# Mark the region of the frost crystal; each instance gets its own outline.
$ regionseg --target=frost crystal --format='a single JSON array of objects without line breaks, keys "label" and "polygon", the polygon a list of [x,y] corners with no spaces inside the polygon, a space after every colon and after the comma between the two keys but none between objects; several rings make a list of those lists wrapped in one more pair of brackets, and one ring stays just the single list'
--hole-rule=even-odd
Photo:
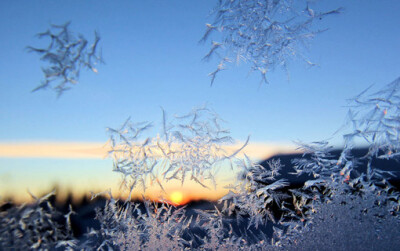
[{"label": "frost crystal", "polygon": [[269,169],[266,169],[260,165],[252,163],[247,157],[246,159],[240,161],[242,171],[239,175],[238,180],[235,185],[230,186],[231,190],[227,195],[221,198],[220,202],[226,203],[224,205],[223,212],[230,214],[234,213],[238,215],[250,216],[249,227],[253,225],[257,228],[259,224],[265,223],[267,219],[275,223],[275,218],[273,214],[272,206],[276,205],[281,206],[281,199],[284,198],[284,194],[278,190],[285,187],[289,184],[283,179],[275,180],[275,176],[279,175],[279,170],[281,169],[281,165],[279,161],[273,161],[269,162]]},{"label": "frost crystal", "polygon": [[64,91],[68,90],[74,85],[78,83],[81,68],[86,68],[91,70],[96,73],[98,72],[96,65],[99,63],[104,63],[102,56],[98,49],[98,45],[100,38],[97,32],[94,33],[95,36],[93,44],[88,45],[88,42],[84,36],[80,34],[76,37],[69,29],[70,21],[63,25],[52,25],[47,31],[37,34],[38,39],[49,38],[51,43],[45,48],[36,48],[31,46],[27,46],[28,51],[37,53],[41,56],[41,60],[47,63],[46,68],[42,68],[45,78],[41,85],[32,90],[32,92],[47,88],[54,84],[53,90],[56,91],[58,96],[62,95]]},{"label": "frost crystal", "polygon": [[224,160],[232,160],[235,156],[244,146],[229,156],[223,148],[224,144],[232,143],[233,139],[229,135],[229,131],[220,126],[221,119],[213,112],[207,108],[199,108],[183,116],[176,116],[172,122],[167,121],[166,114],[163,110],[162,131],[155,137],[145,135],[152,126],[152,123],[132,123],[130,118],[118,129],[113,129],[109,128],[111,149],[109,153],[114,160],[114,170],[123,174],[126,179],[128,186],[131,190],[140,184],[144,190],[150,184],[157,184],[163,191],[162,181],[178,180],[183,184],[186,179],[192,180],[204,187],[209,188],[205,182],[208,181],[216,188],[215,174]]},{"label": "frost crystal", "polygon": [[[226,64],[234,62],[238,63],[242,61],[251,63],[251,71],[256,71],[261,74],[262,82],[268,83],[266,75],[275,68],[282,66],[287,72],[287,66],[290,60],[299,57],[311,66],[316,65],[305,58],[299,49],[305,46],[309,40],[322,31],[313,29],[313,24],[326,16],[339,13],[343,10],[340,8],[325,12],[321,12],[311,9],[308,1],[276,0],[219,0],[213,12],[214,20],[212,24],[206,24],[206,32],[200,41],[204,42],[214,35],[219,42],[212,40],[210,50],[204,58],[204,60],[209,60],[214,54],[220,59],[220,63],[215,71],[209,74],[212,86],[217,74],[226,68]],[[304,10],[299,10],[298,6],[303,6]]]},{"label": "frost crystal", "polygon": [[18,207],[13,207],[0,213],[0,247],[5,250],[27,250],[31,249],[38,250],[53,250],[60,247],[64,250],[73,250],[78,242],[73,236],[72,230],[70,222],[70,217],[73,212],[71,206],[69,214],[63,216],[60,212],[57,211],[49,201],[50,197],[54,196],[54,191],[38,199],[32,195],[35,201],[30,205],[22,205]]},{"label": "frost crystal", "polygon": [[398,159],[400,154],[399,152],[400,146],[400,117],[399,113],[400,101],[400,79],[399,77],[381,90],[372,94],[366,95],[371,86],[355,97],[351,99],[350,109],[347,116],[347,124],[351,124],[352,128],[351,132],[344,135],[345,140],[347,145],[351,146],[355,139],[360,139],[369,145],[370,149],[368,156],[375,156],[386,159],[394,158]]}]

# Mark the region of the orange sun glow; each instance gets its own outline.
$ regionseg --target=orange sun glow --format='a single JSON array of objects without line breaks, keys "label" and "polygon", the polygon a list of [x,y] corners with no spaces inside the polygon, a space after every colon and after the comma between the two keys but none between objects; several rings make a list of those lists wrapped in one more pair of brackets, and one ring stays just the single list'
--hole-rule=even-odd
[{"label": "orange sun glow", "polygon": [[170,196],[170,200],[174,203],[179,205],[181,204],[183,200],[183,196],[182,192],[178,191],[175,191],[171,193]]}]

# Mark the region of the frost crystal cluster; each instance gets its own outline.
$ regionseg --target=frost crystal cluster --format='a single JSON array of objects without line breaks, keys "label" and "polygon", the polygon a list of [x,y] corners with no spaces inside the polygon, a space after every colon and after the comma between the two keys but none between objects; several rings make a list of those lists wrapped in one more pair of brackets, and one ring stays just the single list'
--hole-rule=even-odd
[{"label": "frost crystal cluster", "polygon": [[[248,138],[242,147],[233,152],[227,152],[224,146],[233,142],[228,130],[221,126],[222,121],[216,113],[206,107],[194,109],[188,114],[168,119],[164,109],[160,130],[153,134],[153,122],[133,123],[130,118],[119,128],[109,128],[109,154],[114,160],[114,171],[122,173],[130,194],[126,201],[117,201],[110,196],[104,207],[97,209],[96,218],[100,227],[88,229],[84,238],[79,239],[74,236],[71,225],[72,207],[66,215],[57,211],[48,200],[53,194],[34,199],[34,204],[0,211],[0,246],[5,249],[146,250],[332,250],[353,248],[374,249],[394,249],[400,245],[399,230],[400,193],[393,183],[393,178],[399,179],[398,170],[383,170],[376,160],[398,161],[400,122],[400,79],[396,79],[380,91],[366,96],[368,89],[352,99],[347,123],[352,129],[344,134],[345,149],[335,152],[328,142],[298,143],[303,156],[290,163],[291,173],[283,173],[284,166],[279,159],[270,160],[265,167],[254,163],[246,156],[243,160],[237,156],[249,142]],[[208,60],[215,55],[221,60],[217,68],[211,75],[211,85],[217,75],[228,63],[244,61],[250,63],[253,71],[258,71],[265,83],[267,73],[277,67],[286,69],[289,61],[298,57],[313,65],[300,53],[300,48],[321,31],[314,29],[313,24],[327,16],[340,13],[342,8],[324,12],[314,10],[312,1],[276,0],[220,0],[213,12],[215,22],[206,25],[207,29],[201,41],[211,40],[211,49],[204,59]],[[64,25],[52,25],[48,31],[38,34],[38,38],[50,38],[50,44],[42,49],[29,46],[28,49],[41,55],[41,60],[49,64],[43,70],[45,81],[33,91],[52,86],[59,96],[77,82],[82,67],[97,72],[95,65],[103,61],[98,52],[99,35],[95,32],[95,41],[91,46],[82,35],[76,36],[69,31],[69,22]],[[182,184],[189,179],[204,187],[217,186],[217,174],[222,165],[230,163],[237,175],[236,182],[226,187],[230,191],[211,209],[176,207],[166,201],[156,202],[143,198],[143,202],[132,202],[131,196],[135,188],[140,187],[144,190],[156,185],[166,194],[163,184],[176,179]],[[361,141],[368,146],[368,152],[360,157],[352,147]],[[294,175],[300,183],[295,185],[285,176]]]},{"label": "frost crystal cluster", "polygon": [[41,56],[40,60],[46,62],[46,66],[42,69],[45,78],[41,85],[37,86],[32,92],[50,87],[60,96],[64,91],[68,90],[74,85],[78,83],[81,69],[86,68],[91,70],[96,73],[98,72],[96,65],[104,62],[98,48],[98,45],[100,38],[97,32],[94,33],[95,36],[94,41],[90,46],[86,38],[82,34],[74,35],[69,28],[70,22],[63,25],[52,25],[47,31],[37,34],[38,39],[46,38],[50,40],[48,46],[44,48],[37,48],[30,46],[27,47],[28,51],[37,53]]},{"label": "frost crystal cluster", "polygon": [[[211,78],[211,86],[216,76],[220,71],[225,69],[227,63],[250,62],[252,71],[260,72],[263,82],[267,83],[266,75],[277,67],[283,67],[286,71],[289,61],[299,57],[312,67],[313,65],[302,53],[300,49],[305,46],[314,36],[323,30],[318,30],[313,27],[314,23],[329,15],[341,13],[341,8],[325,12],[314,10],[309,6],[311,1],[277,0],[219,0],[217,5],[213,11],[214,21],[210,24],[206,24],[206,31],[203,37],[200,41],[205,41],[211,39],[211,50],[205,55],[204,59],[209,60],[214,54],[220,59],[220,63],[215,71],[209,74]],[[299,10],[300,5],[303,9]]]},{"label": "frost crystal cluster", "polygon": [[371,86],[355,97],[351,99],[351,108],[348,113],[347,120],[347,124],[351,124],[352,129],[349,133],[344,135],[347,144],[351,145],[353,141],[361,139],[370,146],[370,150],[367,156],[373,156],[384,159],[399,158],[400,140],[400,78],[398,78],[382,89],[383,90],[367,95],[366,94]]},{"label": "frost crystal cluster", "polygon": [[222,128],[220,124],[221,120],[216,113],[207,108],[197,108],[188,114],[181,116],[175,116],[173,121],[168,121],[165,111],[163,111],[162,128],[155,138],[145,134],[152,128],[152,123],[134,123],[129,119],[118,129],[109,128],[111,149],[109,153],[114,161],[114,171],[122,173],[130,190],[140,184],[144,190],[150,184],[157,184],[163,191],[162,181],[178,180],[183,184],[186,179],[192,180],[204,187],[208,187],[204,181],[209,181],[214,187],[216,186],[215,175],[224,160],[230,161],[247,143],[240,149],[228,155],[223,148],[224,145],[233,142],[228,130]]},{"label": "frost crystal cluster", "polygon": [[71,227],[70,217],[73,212],[71,206],[69,213],[64,215],[57,211],[49,201],[49,198],[56,193],[53,192],[45,196],[38,198],[32,195],[35,200],[33,204],[27,206],[23,205],[0,212],[0,246],[1,250],[53,250],[57,249],[62,250],[73,250],[78,241],[74,238]]},{"label": "frost crystal cluster", "polygon": [[259,224],[263,224],[269,221],[276,223],[273,207],[276,206],[281,207],[282,198],[285,198],[285,194],[279,191],[290,184],[284,179],[275,180],[278,175],[281,168],[280,160],[273,160],[268,163],[268,169],[258,164],[252,163],[248,158],[238,161],[239,167],[242,171],[240,172],[237,183],[229,186],[226,188],[230,188],[230,192],[219,201],[224,204],[222,211],[229,215],[233,214],[245,216],[250,216],[249,226],[254,225],[257,229]]},{"label": "frost crystal cluster", "polygon": [[386,212],[391,209],[386,205],[380,203],[382,198],[373,194],[367,194],[362,197],[357,195],[343,194],[334,197],[329,203],[322,203],[315,206],[315,213],[306,228],[292,234],[288,232],[286,238],[282,240],[283,246],[287,246],[294,250],[357,250],[361,248],[363,250],[395,250],[400,242],[400,225],[399,220]]},{"label": "frost crystal cluster", "polygon": [[[89,229],[83,239],[76,239],[69,226],[72,210],[64,216],[53,210],[46,197],[39,199],[31,206],[26,206],[2,212],[0,242],[5,247],[52,249],[62,248],[109,250],[289,250],[336,249],[367,243],[370,249],[385,247],[391,249],[400,243],[398,236],[400,197],[398,189],[391,184],[392,177],[398,177],[396,172],[384,170],[373,161],[380,158],[379,152],[389,149],[395,152],[397,146],[383,140],[371,142],[370,149],[379,143],[378,155],[367,154],[361,157],[353,154],[353,149],[347,144],[344,150],[335,152],[328,142],[298,143],[303,155],[291,163],[292,174],[304,180],[301,185],[293,186],[288,179],[282,178],[284,167],[279,159],[272,159],[264,166],[252,162],[246,155],[244,159],[236,157],[243,147],[229,154],[222,147],[223,143],[231,142],[228,131],[220,126],[221,119],[208,108],[199,108],[183,116],[176,116],[170,121],[163,110],[162,128],[157,137],[148,137],[152,123],[133,123],[129,118],[119,129],[109,129],[111,149],[110,154],[114,159],[114,171],[121,172],[132,190],[136,185],[141,184],[143,188],[156,185],[162,188],[162,183],[175,178],[183,183],[185,178],[192,179],[202,186],[206,186],[202,180],[215,181],[214,175],[221,161],[230,161],[237,174],[236,182],[228,186],[229,192],[213,208],[201,209],[186,207],[176,207],[166,202],[153,202],[143,197],[143,202],[122,201],[114,200],[111,195],[105,206],[97,209],[96,217],[100,226],[96,229]],[[54,215],[62,215],[66,228],[53,219]],[[374,111],[377,106],[370,105],[362,111],[368,114]],[[396,85],[390,84],[382,93],[397,89]],[[380,124],[386,118],[381,116],[370,123]],[[343,238],[343,233],[347,233],[353,239]],[[396,159],[396,153],[384,158]],[[384,108],[391,111],[394,107],[389,106]],[[327,247],[324,243],[332,245]]]}]

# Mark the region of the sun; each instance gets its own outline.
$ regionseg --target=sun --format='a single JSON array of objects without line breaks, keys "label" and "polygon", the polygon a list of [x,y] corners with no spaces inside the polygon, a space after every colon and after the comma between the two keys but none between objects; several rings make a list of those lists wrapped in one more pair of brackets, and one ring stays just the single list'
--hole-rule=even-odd
[{"label": "sun", "polygon": [[170,198],[171,202],[175,203],[176,204],[180,205],[183,200],[183,196],[182,192],[178,191],[175,191],[170,194]]}]

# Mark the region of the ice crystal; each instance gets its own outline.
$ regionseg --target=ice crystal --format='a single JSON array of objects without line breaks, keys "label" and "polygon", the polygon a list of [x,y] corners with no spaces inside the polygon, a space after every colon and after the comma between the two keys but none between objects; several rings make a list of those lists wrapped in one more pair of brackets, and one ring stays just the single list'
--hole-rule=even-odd
[{"label": "ice crystal", "polygon": [[227,153],[223,148],[225,144],[233,142],[228,130],[222,128],[220,124],[221,120],[216,113],[207,108],[197,108],[188,114],[181,116],[175,116],[173,121],[167,120],[165,111],[163,111],[162,128],[160,133],[153,137],[145,134],[152,127],[152,123],[134,123],[129,119],[118,129],[109,128],[111,149],[109,153],[114,161],[114,170],[123,174],[131,190],[140,184],[144,190],[148,185],[156,184],[163,190],[162,181],[178,180],[183,184],[186,179],[192,180],[204,187],[208,187],[205,180],[216,187],[215,174],[223,161],[233,159],[242,148],[231,154]]},{"label": "ice crystal", "polygon": [[[250,62],[252,71],[261,73],[262,82],[267,83],[267,74],[277,67],[282,67],[287,71],[288,63],[294,58],[299,57],[311,66],[315,65],[306,58],[302,53],[300,49],[306,45],[308,41],[323,30],[313,28],[314,23],[329,15],[341,13],[341,8],[324,12],[313,10],[310,6],[310,1],[272,0],[219,0],[217,5],[213,11],[214,21],[210,24],[206,24],[206,30],[200,42],[204,42],[215,36],[216,41],[212,40],[210,51],[205,55],[204,60],[209,60],[214,54],[220,59],[220,63],[215,71],[209,74],[212,86],[217,74],[226,68],[226,64],[236,62]],[[297,8],[302,5],[304,9]]]},{"label": "ice crystal", "polygon": [[[203,187],[216,186],[216,172],[226,160],[239,169],[236,182],[228,187],[229,191],[212,210],[195,210],[191,212],[184,207],[175,207],[165,202],[153,202],[143,197],[143,203],[131,202],[131,196],[123,202],[114,199],[111,195],[104,208],[98,208],[96,214],[101,229],[89,229],[84,240],[75,240],[72,231],[71,222],[72,208],[64,215],[58,212],[48,200],[54,193],[36,199],[32,205],[25,205],[0,212],[0,247],[6,249],[74,249],[123,250],[245,250],[297,249],[301,250],[332,249],[395,249],[399,243],[399,224],[400,194],[391,183],[391,177],[397,177],[395,172],[386,171],[373,163],[374,159],[399,159],[399,133],[400,77],[380,91],[366,96],[368,89],[352,99],[347,124],[351,124],[351,132],[344,134],[345,148],[336,156],[328,142],[298,143],[303,155],[292,162],[293,174],[304,179],[300,187],[294,187],[287,179],[281,178],[282,165],[279,160],[270,160],[265,167],[251,161],[246,155],[244,159],[237,158],[238,153],[247,145],[249,138],[243,146],[232,153],[226,152],[224,145],[234,142],[228,130],[221,126],[222,119],[208,107],[196,108],[186,115],[169,118],[163,109],[161,127],[152,137],[153,122],[134,123],[129,117],[118,129],[108,128],[110,149],[109,154],[114,160],[114,171],[121,173],[131,194],[138,185],[145,189],[155,185],[165,192],[163,183],[177,179],[182,185],[189,178]],[[213,12],[215,22],[206,25],[207,29],[201,41],[211,40],[211,48],[203,60],[217,56],[221,60],[216,70],[210,74],[212,85],[217,74],[231,62],[250,62],[252,71],[258,71],[265,83],[270,71],[281,66],[286,70],[289,62],[297,57],[314,66],[301,52],[300,48],[322,30],[314,29],[314,23],[327,16],[340,13],[342,8],[324,12],[315,10],[311,1],[277,0],[220,0]],[[38,38],[50,38],[50,44],[44,49],[27,46],[28,50],[39,54],[48,65],[43,70],[45,81],[33,91],[52,86],[59,95],[77,83],[82,67],[97,72],[95,65],[103,61],[98,51],[99,36],[96,32],[94,42],[90,47],[83,35],[73,35],[67,23],[63,25],[52,25],[48,31],[38,34]],[[360,139],[368,145],[369,151],[364,157],[354,156],[352,146]],[[273,234],[267,234],[268,226]]]},{"label": "ice crystal", "polygon": [[42,70],[45,78],[41,85],[37,86],[32,92],[50,87],[52,87],[54,91],[56,91],[58,96],[62,95],[64,91],[68,90],[73,86],[78,83],[81,69],[86,68],[91,70],[96,73],[98,72],[96,64],[104,63],[101,53],[98,48],[100,39],[99,33],[95,32],[94,35],[94,41],[90,46],[87,39],[81,34],[75,35],[69,30],[70,21],[62,25],[52,25],[47,31],[37,34],[38,39],[49,38],[50,42],[46,48],[36,48],[31,46],[27,46],[28,51],[37,53],[41,56],[40,60],[47,63],[44,69],[43,67]]},{"label": "ice crystal", "polygon": [[225,203],[223,210],[230,214],[234,212],[238,215],[245,215],[250,216],[249,228],[252,224],[257,228],[260,223],[264,224],[268,218],[271,222],[275,222],[275,218],[271,209],[274,204],[280,206],[281,204],[281,199],[285,197],[279,190],[282,188],[287,186],[289,184],[283,179],[275,180],[275,176],[279,174],[279,170],[281,169],[281,165],[279,161],[275,161],[269,162],[269,169],[266,169],[260,165],[254,163],[248,158],[240,161],[239,163],[242,170],[239,174],[237,182],[229,187],[231,191],[219,201]]},{"label": "ice crystal", "polygon": [[128,202],[120,203],[112,198],[103,209],[99,209],[97,213],[97,217],[101,225],[100,231],[91,231],[88,235],[88,240],[85,244],[87,248],[102,250],[114,249],[127,250],[182,250],[186,247],[191,247],[191,241],[182,237],[189,231],[189,229],[192,219],[184,215],[185,207],[177,208],[165,203],[156,203],[144,199],[144,204]]},{"label": "ice crystal", "polygon": [[351,99],[350,108],[347,117],[347,125],[351,124],[351,132],[344,135],[347,145],[351,146],[355,139],[361,140],[369,146],[370,150],[367,157],[374,156],[387,159],[394,158],[398,159],[400,155],[399,151],[400,147],[400,117],[399,113],[400,101],[400,78],[398,78],[377,92],[366,95],[371,86],[355,97]]},{"label": "ice crystal", "polygon": [[388,206],[380,203],[380,197],[373,194],[367,194],[363,196],[343,194],[334,197],[330,203],[321,203],[316,206],[316,211],[309,225],[300,231],[293,232],[288,231],[286,238],[282,240],[282,245],[284,250],[290,249],[301,250],[355,250],[359,249],[368,250],[394,250],[400,243],[399,232],[400,222],[393,217],[389,212]]},{"label": "ice crystal", "polygon": [[29,205],[22,205],[18,207],[13,207],[0,213],[0,248],[6,250],[26,250],[30,249],[37,250],[52,250],[56,249],[69,250],[73,250],[76,246],[78,242],[73,235],[71,226],[70,217],[73,212],[71,206],[69,214],[63,216],[59,211],[58,212],[48,200],[56,193],[54,191],[40,198],[33,196],[34,202]]}]

